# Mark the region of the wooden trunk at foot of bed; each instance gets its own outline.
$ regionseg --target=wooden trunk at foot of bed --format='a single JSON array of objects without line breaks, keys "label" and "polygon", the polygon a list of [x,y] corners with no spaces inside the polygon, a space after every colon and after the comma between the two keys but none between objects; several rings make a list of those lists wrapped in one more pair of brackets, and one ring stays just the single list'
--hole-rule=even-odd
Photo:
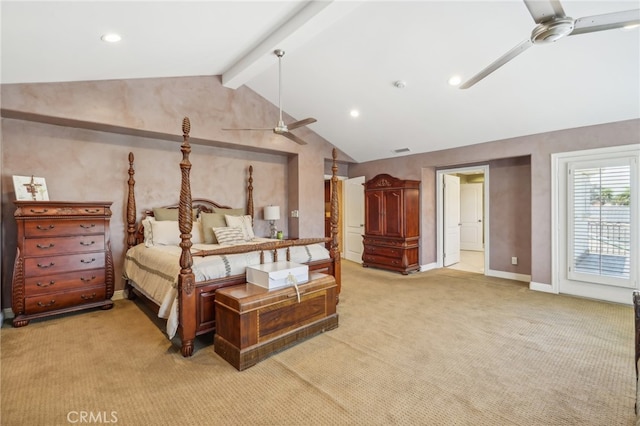
[{"label": "wooden trunk at foot of bed", "polygon": [[[186,357],[193,355],[195,336],[215,330],[215,291],[221,288],[246,283],[245,274],[215,279],[197,283],[191,268],[193,263],[191,249],[192,208],[197,208],[198,212],[211,212],[213,208],[229,208],[206,199],[191,199],[190,176],[191,164],[189,160],[190,148],[189,142],[190,122],[186,116],[183,121],[183,142],[181,149],[183,156],[180,166],[182,178],[179,204],[177,205],[181,240],[180,245],[182,252],[180,259],[180,273],[178,279],[178,331],[181,342],[181,354]],[[341,287],[341,269],[338,236],[338,220],[339,212],[337,192],[337,151],[333,149],[331,208],[331,238],[306,239],[308,243],[326,242],[329,247],[330,259],[310,262],[306,263],[311,271],[326,273],[335,277],[336,285],[336,304]],[[142,228],[136,221],[136,214],[134,168],[134,154],[129,152],[128,195],[126,211],[127,223],[127,247],[131,248],[143,240]],[[247,192],[247,213],[254,217],[252,165],[250,165]],[[134,287],[127,281],[125,287],[130,297],[134,297]],[[298,245],[295,241],[275,243],[278,248],[290,245]],[[243,248],[239,247],[237,253],[243,252]],[[145,215],[152,215],[149,210]]]}]

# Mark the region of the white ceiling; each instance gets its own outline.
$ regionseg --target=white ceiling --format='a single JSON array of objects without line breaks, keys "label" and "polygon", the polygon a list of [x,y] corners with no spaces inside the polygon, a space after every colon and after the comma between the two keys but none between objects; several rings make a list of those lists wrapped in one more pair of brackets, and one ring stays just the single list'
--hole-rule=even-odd
[{"label": "white ceiling", "polygon": [[[1,80],[2,84],[157,77],[223,75],[223,83],[232,89],[244,84],[278,105],[277,47],[287,51],[283,59],[283,109],[297,120],[314,116],[318,121],[308,127],[359,162],[397,156],[392,150],[408,147],[413,154],[568,128],[640,118],[640,30],[611,30],[569,37],[550,45],[534,46],[467,91],[446,84],[454,73],[466,80],[529,36],[535,24],[523,1],[327,1],[317,2],[287,1],[107,1],[1,1]],[[562,1],[566,14],[574,18],[638,8],[638,1]],[[124,39],[117,45],[108,45],[99,39],[107,31],[117,31]],[[399,79],[407,82],[402,90],[392,84]],[[361,115],[354,119],[348,113],[356,107]],[[277,123],[246,123],[270,127]]]}]

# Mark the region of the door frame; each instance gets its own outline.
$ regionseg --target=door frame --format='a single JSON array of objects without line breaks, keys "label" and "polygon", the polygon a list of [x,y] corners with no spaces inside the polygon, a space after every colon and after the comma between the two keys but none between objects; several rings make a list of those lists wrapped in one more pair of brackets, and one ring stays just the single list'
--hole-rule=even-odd
[{"label": "door frame", "polygon": [[[541,285],[531,289],[558,294],[564,293],[562,289],[563,280],[566,280],[567,257],[566,253],[567,245],[566,207],[567,199],[567,177],[566,170],[568,163],[573,161],[606,159],[613,157],[629,156],[634,158],[638,168],[640,160],[640,143],[627,145],[598,148],[551,154],[551,230],[552,234],[551,247],[551,290]],[[630,294],[633,289],[640,289],[640,282],[635,282],[635,288],[598,285],[594,290],[586,286],[581,296],[625,304],[630,304],[632,300]],[[631,242],[640,240],[640,226],[638,226]],[[636,270],[631,272],[637,281],[640,271]],[[632,212],[632,217],[637,217],[638,212],[636,207]],[[638,188],[634,194],[638,199]],[[637,179],[637,175],[632,175],[632,179]]]},{"label": "door frame", "polygon": [[483,164],[483,165],[460,167],[437,170],[436,173],[436,267],[443,268],[444,232],[444,201],[443,197],[444,185],[444,174],[452,174],[477,170],[483,172],[484,178],[483,199],[484,225],[484,276],[489,270],[490,248],[490,236],[489,232],[490,222],[490,204],[489,191],[490,187],[489,164]]}]

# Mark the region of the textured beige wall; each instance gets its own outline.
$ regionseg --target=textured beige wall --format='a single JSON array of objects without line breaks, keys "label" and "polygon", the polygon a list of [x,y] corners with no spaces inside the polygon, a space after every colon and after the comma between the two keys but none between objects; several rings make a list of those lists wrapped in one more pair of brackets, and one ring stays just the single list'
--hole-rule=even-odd
[{"label": "textured beige wall", "polygon": [[[425,191],[426,180],[436,182],[434,177],[436,168],[448,168],[481,163],[490,164],[491,160],[530,156],[530,182],[531,194],[528,212],[520,210],[512,212],[512,216],[502,218],[510,228],[516,227],[527,216],[531,222],[531,232],[530,265],[532,281],[542,284],[551,284],[551,154],[555,153],[640,143],[640,119],[631,120],[552,132],[479,144],[460,148],[351,165],[349,169],[349,177],[365,176],[367,180],[380,173],[387,173],[405,179],[422,179],[422,209],[431,212],[435,209],[435,195],[430,191]],[[424,232],[421,238],[421,264],[428,264],[435,261],[435,237],[428,232]],[[435,218],[422,214],[421,229],[430,231],[435,228]],[[522,179],[522,169],[515,167],[510,170],[514,175],[508,179]],[[523,248],[514,246],[510,247],[504,246],[504,254]],[[501,255],[492,252],[491,266],[499,270],[494,255]],[[519,268],[515,271],[508,265],[507,271],[527,273],[524,269]],[[526,264],[520,263],[519,267],[524,268]],[[493,244],[494,235],[489,235]]]},{"label": "textured beige wall", "polygon": [[[256,231],[266,236],[269,225],[262,220],[262,206],[280,204],[283,215],[277,226],[291,236],[314,237],[324,235],[324,212],[323,189],[325,160],[331,158],[332,145],[305,127],[295,132],[309,143],[303,147],[271,132],[230,132],[220,130],[227,127],[267,127],[277,122],[279,109],[245,87],[234,90],[223,88],[218,77],[177,78],[61,83],[2,85],[2,92],[2,254],[2,306],[9,307],[16,234],[14,218],[12,174],[45,176],[51,199],[74,201],[87,200],[112,201],[111,239],[116,267],[116,290],[123,288],[120,278],[126,231],[124,207],[126,203],[128,152],[133,151],[136,157],[136,195],[138,212],[145,208],[176,203],[179,195],[181,123],[184,116],[189,116],[191,124],[192,164],[191,180],[193,196],[207,198],[233,206],[244,206],[248,164],[254,165],[254,198],[256,210]],[[300,218],[290,218],[288,212],[295,209],[300,211]],[[339,157],[344,163],[352,160],[340,152]]]}]

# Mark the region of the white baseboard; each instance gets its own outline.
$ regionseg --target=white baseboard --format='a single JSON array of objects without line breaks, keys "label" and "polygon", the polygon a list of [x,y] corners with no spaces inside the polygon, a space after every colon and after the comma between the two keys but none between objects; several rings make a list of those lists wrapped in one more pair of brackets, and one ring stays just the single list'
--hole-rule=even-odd
[{"label": "white baseboard", "polygon": [[114,293],[111,299],[111,300],[115,301],[116,300],[121,300],[126,298],[125,291],[123,290],[116,290],[118,291],[114,291]]},{"label": "white baseboard", "polygon": [[551,284],[539,283],[531,281],[529,286],[531,290],[549,293],[557,294],[558,292],[554,290],[552,285]]},{"label": "white baseboard", "polygon": [[421,265],[420,268],[420,272],[423,272],[435,269],[438,267],[436,262],[425,265]]},{"label": "white baseboard", "polygon": [[531,276],[529,275],[515,273],[493,270],[489,269],[485,275],[489,276],[520,281],[527,282],[531,282]]},{"label": "white baseboard", "polygon": [[2,310],[3,321],[5,319],[13,319],[15,316],[11,308],[6,308]]}]

